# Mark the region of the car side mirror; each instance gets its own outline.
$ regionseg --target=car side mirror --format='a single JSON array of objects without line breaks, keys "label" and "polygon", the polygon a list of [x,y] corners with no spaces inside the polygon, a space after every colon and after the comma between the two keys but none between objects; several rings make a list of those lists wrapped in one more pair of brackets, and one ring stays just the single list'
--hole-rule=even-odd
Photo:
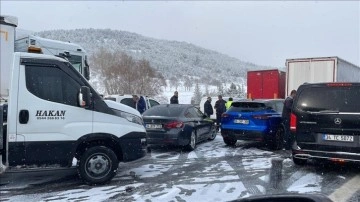
[{"label": "car side mirror", "polygon": [[86,86],[82,86],[80,89],[79,96],[78,95],[78,100],[80,107],[84,108],[88,108],[90,106],[91,102],[91,97],[90,88]]}]

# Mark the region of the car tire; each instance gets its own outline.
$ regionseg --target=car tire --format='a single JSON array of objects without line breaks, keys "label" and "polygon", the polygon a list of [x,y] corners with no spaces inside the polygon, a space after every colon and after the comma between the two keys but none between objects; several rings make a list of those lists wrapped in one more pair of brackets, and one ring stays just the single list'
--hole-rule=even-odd
[{"label": "car tire", "polygon": [[211,136],[207,139],[210,140],[211,140],[211,141],[215,139],[217,134],[216,127],[214,126],[212,126],[211,131]]},{"label": "car tire", "polygon": [[90,185],[100,184],[104,184],[110,181],[116,174],[118,167],[119,162],[116,155],[111,149],[104,146],[95,146],[86,150],[81,157],[77,167],[80,178],[86,183]]},{"label": "car tire", "polygon": [[293,158],[293,162],[297,165],[302,166],[306,164],[307,164],[307,160],[305,159],[301,159],[294,157]]},{"label": "car tire", "polygon": [[283,148],[283,140],[284,132],[284,128],[280,126],[277,130],[275,134],[273,139],[268,141],[268,143],[269,149],[274,150],[279,150]]},{"label": "car tire", "polygon": [[231,146],[235,146],[235,145],[237,141],[235,138],[229,137],[225,137],[227,138],[223,138],[224,141],[226,145]]},{"label": "car tire", "polygon": [[187,150],[192,151],[196,148],[196,135],[194,130],[193,130],[190,136],[190,140],[188,145],[186,147]]}]

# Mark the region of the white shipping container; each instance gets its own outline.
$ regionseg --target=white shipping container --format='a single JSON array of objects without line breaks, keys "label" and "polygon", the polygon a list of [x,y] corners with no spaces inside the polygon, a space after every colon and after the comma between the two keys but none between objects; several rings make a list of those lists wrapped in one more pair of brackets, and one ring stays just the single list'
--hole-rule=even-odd
[{"label": "white shipping container", "polygon": [[296,89],[303,83],[309,83],[332,82],[360,82],[360,67],[352,64],[340,58],[335,56],[336,57],[325,57],[309,58],[287,59],[286,62],[287,73],[286,76],[286,96],[290,94],[291,90]]}]

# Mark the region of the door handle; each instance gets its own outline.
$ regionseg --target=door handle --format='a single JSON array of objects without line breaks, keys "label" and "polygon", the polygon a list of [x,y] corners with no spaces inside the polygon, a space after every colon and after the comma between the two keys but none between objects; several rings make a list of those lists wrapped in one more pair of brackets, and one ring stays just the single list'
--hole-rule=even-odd
[{"label": "door handle", "polygon": [[29,111],[27,110],[20,110],[19,116],[19,120],[20,124],[27,124],[29,119]]}]

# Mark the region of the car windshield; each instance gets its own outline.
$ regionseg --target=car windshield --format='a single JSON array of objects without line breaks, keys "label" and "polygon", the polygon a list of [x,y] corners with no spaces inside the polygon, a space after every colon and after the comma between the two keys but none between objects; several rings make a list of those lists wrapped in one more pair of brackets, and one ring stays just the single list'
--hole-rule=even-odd
[{"label": "car windshield", "polygon": [[[360,199],[360,1],[331,0],[279,1],[206,0],[174,1],[106,1],[100,0],[70,1],[43,0],[39,1],[0,0],[0,201],[18,202],[58,201],[191,202],[235,201],[257,196],[278,197],[271,201],[297,201],[296,196],[320,195],[336,202],[354,202]],[[288,198],[281,200],[277,194],[291,194]]]}]

